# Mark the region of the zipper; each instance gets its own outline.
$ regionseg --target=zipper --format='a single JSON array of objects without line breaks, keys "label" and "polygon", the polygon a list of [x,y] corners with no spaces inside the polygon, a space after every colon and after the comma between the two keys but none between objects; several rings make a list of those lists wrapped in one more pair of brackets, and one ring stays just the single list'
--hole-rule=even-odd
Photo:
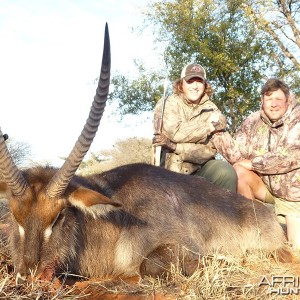
[{"label": "zipper", "polygon": [[[271,149],[271,132],[269,129],[268,144],[268,150],[270,153]],[[268,175],[268,179],[270,191],[273,195],[273,190],[272,188],[270,175]]]}]

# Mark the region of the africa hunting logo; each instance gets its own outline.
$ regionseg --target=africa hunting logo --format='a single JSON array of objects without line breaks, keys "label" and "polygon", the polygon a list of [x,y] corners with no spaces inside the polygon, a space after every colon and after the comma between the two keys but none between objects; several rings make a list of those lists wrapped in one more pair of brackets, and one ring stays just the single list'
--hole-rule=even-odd
[{"label": "africa hunting logo", "polygon": [[268,277],[264,275],[261,279],[258,285],[258,287],[266,287],[267,289],[268,294],[279,295],[298,295],[300,291],[300,283],[299,276],[272,276],[268,278]]}]

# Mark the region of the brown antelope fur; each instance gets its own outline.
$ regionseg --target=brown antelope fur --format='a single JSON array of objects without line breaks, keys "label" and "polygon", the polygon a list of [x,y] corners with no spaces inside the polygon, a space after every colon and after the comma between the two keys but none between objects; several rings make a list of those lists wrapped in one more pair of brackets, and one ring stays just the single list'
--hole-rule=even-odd
[{"label": "brown antelope fur", "polygon": [[[24,171],[18,170],[10,158],[0,129],[0,168],[5,180],[0,183],[0,191],[6,194],[10,211],[10,223],[9,246],[18,277],[23,279],[30,274],[49,281],[53,276],[64,272],[89,277],[106,277],[133,276],[137,274],[151,272],[151,263],[162,264],[162,271],[171,256],[164,249],[168,246],[183,246],[191,259],[197,260],[200,255],[207,255],[216,252],[231,253],[239,256],[253,250],[260,250],[278,254],[283,260],[290,261],[293,255],[285,248],[285,235],[273,212],[262,203],[248,200],[240,195],[221,189],[202,178],[175,173],[165,169],[145,164],[133,164],[124,166],[99,174],[83,177],[74,174],[88,147],[82,152],[87,140],[92,140],[89,133],[97,130],[89,128],[96,116],[86,124],[87,129],[78,140],[80,145],[74,151],[81,153],[81,159],[73,158],[73,151],[60,170],[48,166],[31,168]],[[103,88],[94,98],[97,103],[105,103],[109,85],[102,83],[110,79],[105,73],[100,75],[99,86]],[[102,108],[97,119],[102,117]],[[110,69],[108,64],[103,70]],[[108,59],[108,51],[104,51]],[[157,268],[153,273],[157,274]]]},{"label": "brown antelope fur", "polygon": [[[56,273],[67,272],[88,277],[127,276],[139,274],[141,265],[143,266],[143,273],[151,269],[151,257],[146,263],[142,261],[164,245],[184,245],[194,259],[201,255],[207,255],[216,252],[230,253],[240,256],[251,250],[263,250],[284,255],[283,259],[288,261],[293,258],[285,248],[285,238],[284,233],[273,212],[260,202],[253,202],[241,196],[219,188],[202,178],[178,174],[161,168],[143,164],[133,164],[120,167],[104,173],[83,178],[77,176],[73,177],[63,197],[58,199],[49,199],[44,192],[44,184],[58,171],[49,167],[42,167],[27,170],[24,174],[31,186],[31,193],[22,199],[9,198],[12,226],[10,240],[10,248],[17,270],[22,276],[31,270],[43,277],[43,272],[49,272],[50,265],[53,269],[52,276]],[[20,234],[20,226],[24,227],[25,235]],[[52,227],[52,232],[49,236],[44,234]]]}]

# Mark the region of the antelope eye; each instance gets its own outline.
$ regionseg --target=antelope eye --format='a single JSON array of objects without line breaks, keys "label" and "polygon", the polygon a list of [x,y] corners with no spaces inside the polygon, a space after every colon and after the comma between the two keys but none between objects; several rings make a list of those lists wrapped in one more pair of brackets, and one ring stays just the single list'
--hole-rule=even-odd
[{"label": "antelope eye", "polygon": [[65,216],[66,210],[64,209],[60,211],[53,223],[53,225],[55,225],[61,222],[65,219]]}]

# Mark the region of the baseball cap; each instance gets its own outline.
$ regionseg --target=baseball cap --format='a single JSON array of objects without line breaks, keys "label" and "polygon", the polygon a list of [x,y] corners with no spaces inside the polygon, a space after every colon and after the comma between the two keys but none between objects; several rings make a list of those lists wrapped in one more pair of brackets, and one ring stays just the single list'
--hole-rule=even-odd
[{"label": "baseball cap", "polygon": [[206,80],[206,72],[204,68],[201,65],[193,63],[194,64],[189,64],[184,67],[181,73],[181,78],[183,78],[187,81],[194,77],[200,78],[204,80]]}]

